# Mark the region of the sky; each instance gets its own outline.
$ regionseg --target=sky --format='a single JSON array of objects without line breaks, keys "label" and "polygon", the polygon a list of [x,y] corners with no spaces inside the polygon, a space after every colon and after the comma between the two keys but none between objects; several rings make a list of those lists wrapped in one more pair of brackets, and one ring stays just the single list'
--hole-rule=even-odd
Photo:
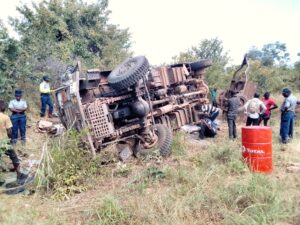
[{"label": "sky", "polygon": [[[172,57],[188,49],[192,46],[198,45],[202,39],[219,38],[223,43],[224,48],[232,59],[231,64],[240,64],[245,53],[254,45],[260,49],[264,44],[273,43],[278,41],[286,44],[292,63],[299,59],[296,53],[300,52],[300,32],[299,28],[300,16],[300,0],[197,0],[109,0],[110,18],[110,22],[114,24],[119,24],[120,28],[128,28],[131,34],[132,48],[134,55],[145,55],[151,64],[169,63]],[[8,16],[18,16],[15,7],[19,4],[20,0],[14,0],[5,1],[1,0],[0,18],[6,22]],[[93,3],[96,0],[86,0]],[[23,2],[29,3],[30,1],[21,0]]]}]

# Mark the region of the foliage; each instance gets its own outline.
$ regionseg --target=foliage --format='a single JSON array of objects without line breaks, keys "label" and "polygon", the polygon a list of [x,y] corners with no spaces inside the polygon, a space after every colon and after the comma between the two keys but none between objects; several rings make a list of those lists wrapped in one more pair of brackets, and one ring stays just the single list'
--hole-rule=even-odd
[{"label": "foliage", "polygon": [[276,92],[277,91],[281,90],[281,89],[284,85],[282,69],[273,67],[269,67],[263,66],[262,62],[258,60],[255,60],[251,61],[250,79],[256,83],[257,83],[258,87],[258,91],[262,93],[266,91]]},{"label": "foliage", "polygon": [[289,53],[287,51],[286,45],[285,43],[281,43],[277,41],[278,42],[266,44],[262,47],[261,51],[255,47],[253,47],[249,50],[248,55],[248,57],[252,59],[260,60],[264,66],[269,66],[278,65],[283,66],[287,64],[290,59],[289,57]]},{"label": "foliage", "polygon": [[251,63],[250,78],[252,80],[258,84],[258,90],[261,92],[269,91],[274,92],[278,92],[284,87],[289,87],[295,90],[300,90],[300,81],[299,83],[300,71],[297,61],[294,66],[288,64],[290,59],[289,58],[289,54],[287,51],[286,45],[284,43],[276,42],[274,43],[266,44],[260,49],[253,47],[249,50],[248,55]]},{"label": "foliage", "polygon": [[109,24],[108,19],[109,11],[107,11],[108,0],[101,0],[94,4],[89,5],[81,1],[67,0],[51,0],[48,2],[44,1],[38,5],[34,3],[32,10],[25,5],[17,8],[23,17],[23,20],[17,19],[12,20],[14,26],[22,38],[22,43],[25,47],[27,52],[33,52],[38,61],[44,60],[51,56],[64,62],[72,62],[73,59],[82,59],[87,66],[97,66],[104,69],[110,68],[127,56],[127,51],[130,46],[128,31],[119,29],[116,25]]},{"label": "foliage", "polygon": [[[203,59],[212,59],[213,64],[207,71],[205,76],[207,81],[210,86],[221,87],[223,88],[227,83],[223,81],[224,77],[227,81],[229,79],[225,77],[229,77],[225,70],[225,66],[228,64],[229,60],[228,52],[224,52],[223,42],[217,38],[210,39],[205,39],[201,40],[197,46],[193,46],[185,52],[182,52],[178,55],[172,57],[173,63],[179,63],[192,62],[197,61]],[[222,77],[223,79],[219,78]]]},{"label": "foliage", "polygon": [[[300,61],[296,62],[294,66],[288,65],[290,59],[285,43],[276,42],[274,43],[265,44],[261,50],[254,46],[249,50],[247,54],[250,61],[250,80],[254,81],[258,86],[258,91],[261,92],[269,91],[274,92],[280,91],[283,87],[288,86],[294,89],[300,89]],[[206,72],[205,78],[210,87],[217,87],[223,89],[227,89],[233,74],[237,67],[238,66],[228,66],[229,58],[227,52],[224,52],[222,41],[217,38],[211,39],[203,39],[197,46],[193,46],[185,52],[180,52],[179,55],[173,57],[173,63],[193,62],[202,59],[210,59],[213,61],[213,65]]]},{"label": "foliage", "polygon": [[21,48],[17,60],[19,65],[16,69],[16,73],[21,74],[22,81],[30,82],[34,80],[35,84],[44,73],[48,73],[53,80],[57,80],[55,76],[61,75],[69,64],[75,64],[75,61],[81,60],[83,68],[99,68],[103,70],[111,69],[130,55],[129,49],[130,45],[129,37],[129,33],[127,29],[121,29],[116,25],[109,23],[109,11],[107,10],[108,0],[100,0],[95,3],[88,4],[83,1],[77,0],[50,0],[48,1],[43,1],[39,4],[33,3],[31,7],[25,4],[16,8],[22,16],[15,18],[10,18],[11,24],[20,37],[18,44]]},{"label": "foliage", "polygon": [[41,190],[44,189],[50,193],[54,199],[67,199],[76,193],[79,193],[87,189],[88,185],[86,181],[97,173],[97,169],[95,160],[93,160],[91,154],[89,154],[82,144],[81,140],[83,140],[85,136],[84,132],[79,134],[75,131],[69,131],[66,135],[59,140],[55,140],[50,144],[51,148],[50,152],[44,148],[42,167],[37,171],[38,177],[36,187]]},{"label": "foliage", "polygon": [[7,100],[10,95],[12,94],[14,86],[15,86],[16,82],[15,78],[17,78],[16,67],[17,67],[16,60],[18,58],[19,54],[19,45],[17,41],[9,37],[6,27],[5,28],[1,21],[0,19],[0,85],[1,89],[0,90],[0,94],[1,98]]}]

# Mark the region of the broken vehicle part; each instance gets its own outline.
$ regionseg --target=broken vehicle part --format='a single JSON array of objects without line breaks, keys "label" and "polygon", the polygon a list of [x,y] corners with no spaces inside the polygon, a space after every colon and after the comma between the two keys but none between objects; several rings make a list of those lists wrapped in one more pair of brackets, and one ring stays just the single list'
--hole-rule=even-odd
[{"label": "broken vehicle part", "polygon": [[247,57],[247,55],[245,55],[242,63],[240,67],[234,72],[229,88],[225,91],[221,91],[217,93],[216,100],[217,104],[223,111],[226,114],[227,109],[228,105],[228,99],[231,98],[234,93],[237,93],[237,96],[240,100],[240,106],[243,107],[243,106],[247,101],[248,100],[252,98],[257,89],[257,85],[254,83],[248,80],[248,74],[250,67],[249,61]]}]

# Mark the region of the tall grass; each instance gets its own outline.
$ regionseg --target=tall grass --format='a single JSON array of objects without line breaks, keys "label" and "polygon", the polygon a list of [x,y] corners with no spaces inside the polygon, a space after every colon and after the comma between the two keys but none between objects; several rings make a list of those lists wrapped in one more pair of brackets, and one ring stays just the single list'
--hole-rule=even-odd
[{"label": "tall grass", "polygon": [[52,198],[60,200],[69,199],[72,195],[86,191],[92,181],[92,179],[97,173],[98,169],[96,161],[89,153],[82,142],[85,134],[83,133],[78,134],[77,132],[70,130],[63,136],[50,142],[45,144],[43,148],[43,160],[37,172],[36,187],[39,191],[45,191],[51,194]]},{"label": "tall grass", "polygon": [[[118,223],[122,224],[231,224],[278,224],[282,222],[293,224],[300,212],[298,199],[299,195],[295,180],[278,179],[271,175],[252,174],[242,160],[238,142],[222,140],[222,144],[210,142],[206,150],[197,152],[176,165],[149,165],[137,174],[132,174],[134,182],[129,182],[127,186],[120,188],[109,194],[109,196],[113,195],[123,218],[127,218],[126,222]],[[110,224],[117,224],[120,220],[118,211],[116,215],[109,218],[115,218]],[[94,217],[92,223],[97,224],[106,224]]]},{"label": "tall grass", "polygon": [[[130,225],[145,224],[172,224],[176,225],[213,224],[255,224],[259,225],[268,224],[300,224],[300,179],[298,174],[287,174],[284,169],[290,160],[299,159],[300,153],[294,146],[300,143],[296,137],[287,147],[287,151],[282,151],[279,142],[275,137],[273,141],[274,165],[274,172],[268,175],[251,173],[241,157],[239,140],[230,142],[226,137],[219,136],[214,139],[208,139],[204,141],[205,145],[196,145],[183,134],[175,134],[173,149],[174,155],[166,159],[133,160],[127,163],[116,163],[116,155],[112,154],[113,148],[102,152],[96,160],[92,160],[86,152],[84,147],[79,144],[78,137],[71,132],[67,138],[58,139],[54,143],[47,145],[49,149],[46,162],[42,164],[40,179],[40,190],[45,190],[53,199],[71,199],[62,203],[55,202],[52,209],[58,205],[63,218],[67,218],[60,224],[126,224]],[[89,187],[97,185],[91,192]],[[295,130],[299,132],[299,126]],[[272,129],[275,135],[276,129]],[[31,215],[31,218],[38,218]]]},{"label": "tall grass", "polygon": [[103,199],[101,206],[92,211],[91,219],[90,220],[89,225],[113,225],[126,224],[126,222],[128,218],[128,216],[125,210],[121,207],[119,202],[112,196],[107,196],[107,197]]}]

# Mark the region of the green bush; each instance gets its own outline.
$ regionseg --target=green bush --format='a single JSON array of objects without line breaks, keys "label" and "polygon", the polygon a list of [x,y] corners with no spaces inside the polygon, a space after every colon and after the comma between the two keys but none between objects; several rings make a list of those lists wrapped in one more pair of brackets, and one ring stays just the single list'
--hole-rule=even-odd
[{"label": "green bush", "polygon": [[61,138],[53,140],[49,145],[50,147],[50,151],[44,151],[44,156],[42,165],[37,172],[38,177],[37,182],[37,186],[40,190],[44,189],[52,194],[52,198],[62,200],[68,198],[76,193],[80,193],[88,188],[88,184],[95,175],[97,174],[98,168],[95,160],[82,143],[84,137],[84,133],[79,134],[75,131],[71,131]]}]

